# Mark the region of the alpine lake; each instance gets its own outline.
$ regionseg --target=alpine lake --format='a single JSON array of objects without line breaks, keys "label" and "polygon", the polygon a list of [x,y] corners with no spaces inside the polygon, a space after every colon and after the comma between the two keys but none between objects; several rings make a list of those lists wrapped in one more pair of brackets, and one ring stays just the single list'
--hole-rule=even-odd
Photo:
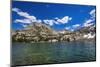
[{"label": "alpine lake", "polygon": [[12,45],[12,65],[16,65],[14,66],[21,65],[31,65],[46,64],[65,63],[79,62],[83,62],[96,61],[96,43],[91,41],[75,41],[71,42],[62,42],[46,43],[48,42],[40,43],[27,43],[13,42]]}]

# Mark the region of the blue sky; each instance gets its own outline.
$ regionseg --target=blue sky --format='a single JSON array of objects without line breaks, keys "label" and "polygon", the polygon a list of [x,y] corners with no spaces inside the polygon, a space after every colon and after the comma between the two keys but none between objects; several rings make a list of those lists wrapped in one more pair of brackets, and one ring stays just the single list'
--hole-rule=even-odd
[{"label": "blue sky", "polygon": [[24,29],[24,26],[25,28],[28,24],[36,22],[41,23],[43,23],[51,27],[56,30],[62,30],[66,29],[69,30],[73,30],[79,27],[88,26],[94,24],[95,24],[95,10],[96,10],[95,6],[85,5],[80,5],[64,4],[43,3],[31,2],[14,1],[13,0],[12,4],[12,27],[14,30],[19,29]]}]

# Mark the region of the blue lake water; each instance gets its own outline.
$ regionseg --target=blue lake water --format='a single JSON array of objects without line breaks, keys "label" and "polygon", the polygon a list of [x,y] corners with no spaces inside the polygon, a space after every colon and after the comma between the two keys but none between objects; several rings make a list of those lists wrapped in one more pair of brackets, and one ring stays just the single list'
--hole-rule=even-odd
[{"label": "blue lake water", "polygon": [[73,42],[64,42],[48,43],[12,43],[12,65],[27,65],[34,64],[32,65],[40,64],[44,64],[59,63],[76,62],[95,61],[96,59],[96,46],[94,42],[82,41],[75,42],[77,41]]}]

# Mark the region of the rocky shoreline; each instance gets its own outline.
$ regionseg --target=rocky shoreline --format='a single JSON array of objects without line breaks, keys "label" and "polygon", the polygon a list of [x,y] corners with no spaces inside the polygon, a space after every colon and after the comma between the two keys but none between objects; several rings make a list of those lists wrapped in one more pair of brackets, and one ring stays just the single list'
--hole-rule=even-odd
[{"label": "rocky shoreline", "polygon": [[80,40],[95,40],[95,27],[91,27],[93,26],[89,27],[80,29],[76,31],[67,31],[69,30],[56,31],[44,24],[40,24],[36,23],[32,25],[30,25],[26,28],[24,30],[20,30],[12,31],[12,41],[15,42],[34,42],[32,43],[37,42],[58,42],[67,41],[68,42]]}]

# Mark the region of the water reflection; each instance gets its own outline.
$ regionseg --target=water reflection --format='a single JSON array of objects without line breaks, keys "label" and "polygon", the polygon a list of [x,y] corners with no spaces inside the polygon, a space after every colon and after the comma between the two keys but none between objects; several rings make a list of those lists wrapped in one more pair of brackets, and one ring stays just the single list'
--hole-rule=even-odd
[{"label": "water reflection", "polygon": [[73,62],[88,61],[95,61],[95,43],[93,42],[59,42],[55,43],[13,43],[12,48],[12,61],[13,65],[22,65],[33,64],[37,64],[52,63],[56,63],[69,62]]}]

